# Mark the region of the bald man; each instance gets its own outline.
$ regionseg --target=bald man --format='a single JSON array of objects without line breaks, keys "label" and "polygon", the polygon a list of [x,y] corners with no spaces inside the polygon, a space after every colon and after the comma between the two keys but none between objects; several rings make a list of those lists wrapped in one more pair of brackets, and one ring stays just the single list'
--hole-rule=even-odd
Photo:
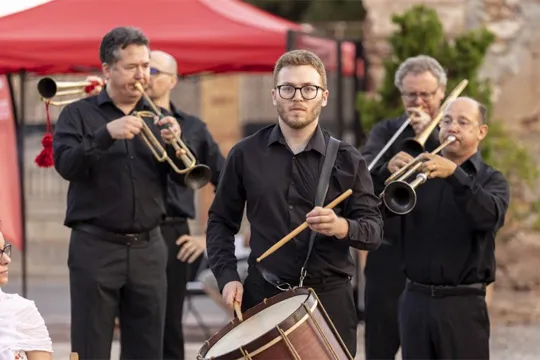
[{"label": "bald man", "polygon": [[421,171],[427,174],[428,180],[416,189],[417,203],[411,212],[403,216],[400,240],[404,270],[407,280],[399,305],[399,324],[403,359],[489,359],[489,343],[490,323],[485,300],[486,286],[495,280],[495,236],[504,223],[509,201],[509,186],[503,175],[485,163],[482,159],[479,147],[488,132],[485,107],[473,99],[461,97],[452,102],[445,110],[440,124],[439,139],[442,143],[452,136],[456,139],[438,155],[423,154]]},{"label": "bald man", "polygon": [[[193,278],[200,264],[206,245],[205,235],[191,236],[187,220],[195,218],[194,191],[169,180],[166,204],[167,217],[160,228],[169,250],[167,269],[167,279],[168,287],[163,359],[184,359],[184,342],[182,322],[183,310],[187,281]],[[199,163],[209,166],[212,172],[211,183],[216,186],[224,163],[224,159],[218,146],[209,132],[205,123],[198,118],[182,111],[171,102],[171,92],[177,84],[178,78],[177,63],[171,55],[161,51],[151,51],[151,76],[147,92],[155,104],[164,110],[165,115],[172,115],[179,123],[186,141],[195,151],[195,155]]]}]

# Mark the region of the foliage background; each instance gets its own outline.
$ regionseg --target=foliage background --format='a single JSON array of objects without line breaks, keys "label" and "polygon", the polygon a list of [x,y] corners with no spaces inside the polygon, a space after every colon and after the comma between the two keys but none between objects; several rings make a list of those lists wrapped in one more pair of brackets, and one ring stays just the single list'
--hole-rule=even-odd
[{"label": "foliage background", "polygon": [[[409,57],[424,54],[436,58],[447,72],[448,77],[447,94],[451,92],[460,81],[467,78],[470,82],[461,95],[472,97],[486,105],[489,117],[492,107],[490,82],[479,79],[478,74],[488,49],[496,37],[484,28],[464,33],[451,41],[445,37],[442,24],[435,10],[422,5],[413,7],[401,14],[395,14],[391,19],[398,29],[388,40],[393,50],[392,55],[383,62],[386,76],[381,87],[374,95],[362,93],[358,94],[357,109],[360,114],[363,127],[367,134],[375,123],[384,119],[400,115],[403,111],[400,93],[394,85],[394,75],[400,63]],[[499,120],[489,118],[489,134],[482,144],[482,154],[485,161],[502,172],[510,182],[512,191],[510,208],[507,222],[516,222],[523,226],[523,222],[530,222],[534,228],[540,228],[539,213],[540,207],[524,200],[526,190],[525,186],[532,186],[539,172],[525,148],[515,141]]]}]

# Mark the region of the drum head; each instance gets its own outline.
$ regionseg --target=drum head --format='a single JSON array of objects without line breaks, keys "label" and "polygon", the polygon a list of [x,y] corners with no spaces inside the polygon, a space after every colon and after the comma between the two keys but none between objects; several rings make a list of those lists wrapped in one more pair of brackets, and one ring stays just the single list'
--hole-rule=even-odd
[{"label": "drum head", "polygon": [[209,358],[221,356],[239,348],[249,343],[263,335],[278,325],[299,309],[308,298],[310,294],[299,294],[288,298],[273,305],[246,319],[241,323],[226,334],[209,349],[204,358]]}]

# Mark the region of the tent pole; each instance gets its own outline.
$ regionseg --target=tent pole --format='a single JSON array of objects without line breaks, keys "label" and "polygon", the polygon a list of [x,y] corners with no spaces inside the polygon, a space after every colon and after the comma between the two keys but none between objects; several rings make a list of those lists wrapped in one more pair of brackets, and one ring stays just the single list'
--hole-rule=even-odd
[{"label": "tent pole", "polygon": [[21,254],[22,259],[21,263],[22,271],[22,296],[27,298],[27,248],[26,225],[25,187],[24,170],[24,158],[25,122],[25,88],[26,72],[23,70],[19,72],[20,86],[20,97],[19,108],[17,108],[14,94],[12,74],[8,74],[8,80],[11,96],[16,128],[17,139],[20,185],[20,197],[22,232],[22,249]]}]

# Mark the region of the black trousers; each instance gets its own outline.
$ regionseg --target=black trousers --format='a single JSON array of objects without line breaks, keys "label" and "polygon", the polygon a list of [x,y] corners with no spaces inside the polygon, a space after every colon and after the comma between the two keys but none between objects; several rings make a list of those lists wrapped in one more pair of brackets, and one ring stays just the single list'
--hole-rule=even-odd
[{"label": "black trousers", "polygon": [[[354,358],[357,347],[357,326],[358,322],[355,301],[354,303],[353,290],[350,281],[346,282],[344,280],[337,284],[326,286],[311,286],[305,284],[314,290],[317,295],[349,351]],[[244,292],[242,302],[242,312],[262,302],[265,298],[269,298],[282,292],[264,279],[256,269],[250,267],[248,274],[244,282]]]},{"label": "black trousers", "polygon": [[406,278],[400,264],[400,256],[399,249],[395,246],[382,244],[377,250],[368,252],[364,274],[365,274],[364,308],[365,330],[364,336],[366,360],[394,359],[400,347],[400,342],[398,318],[398,308],[399,298],[405,287]]},{"label": "black trousers", "polygon": [[183,306],[186,294],[186,286],[188,281],[192,280],[202,260],[202,255],[192,264],[185,263],[177,259],[177,255],[181,247],[176,244],[177,239],[183,235],[190,235],[190,230],[187,221],[183,219],[176,221],[169,221],[162,224],[161,229],[168,250],[167,271],[167,298],[165,328],[163,351],[163,359],[171,359],[182,360],[185,358],[184,351],[183,314]]},{"label": "black trousers", "polygon": [[156,359],[161,357],[162,352],[166,289],[165,265],[166,261],[166,248],[158,228],[151,231],[147,239],[140,239],[129,244],[116,243],[96,234],[74,229],[71,234],[68,259],[71,301],[71,341],[72,351],[78,353],[80,359],[110,359],[115,317],[119,314],[121,335],[121,359]]},{"label": "black trousers", "polygon": [[402,355],[404,360],[421,359],[473,359],[478,360],[489,359],[489,349],[490,323],[485,300],[485,295],[471,294],[466,294],[451,296],[432,296],[428,293],[423,293],[410,289],[405,289],[400,300],[400,329],[402,344]]}]

